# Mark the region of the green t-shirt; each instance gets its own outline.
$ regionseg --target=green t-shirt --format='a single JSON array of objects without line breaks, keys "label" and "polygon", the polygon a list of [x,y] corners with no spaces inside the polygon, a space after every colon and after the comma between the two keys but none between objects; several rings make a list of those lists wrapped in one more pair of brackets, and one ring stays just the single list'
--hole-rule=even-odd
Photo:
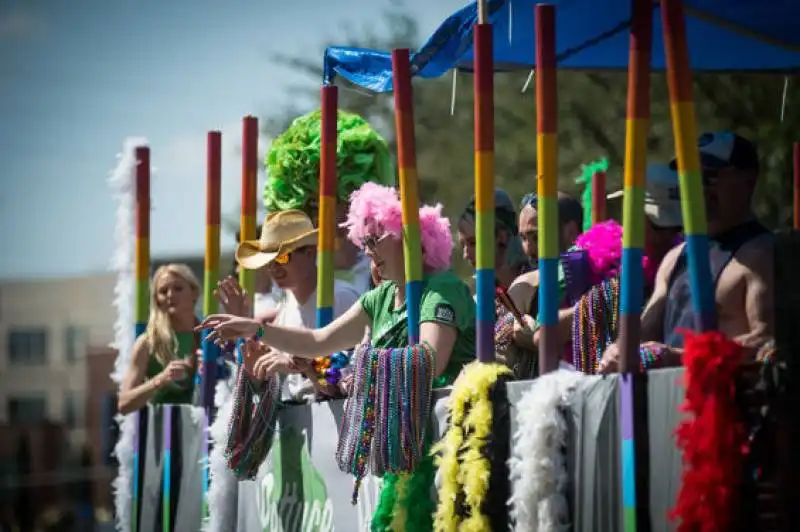
[{"label": "green t-shirt", "polygon": [[[446,386],[453,382],[463,366],[475,358],[475,305],[468,286],[451,271],[443,271],[424,277],[420,309],[420,322],[434,322],[455,327],[458,333],[452,355],[443,374],[434,381],[434,387]],[[385,281],[377,287],[361,296],[360,304],[370,318],[371,326],[371,341],[374,348],[400,348],[408,345],[407,311],[405,303],[399,308],[394,308],[396,282]]]}]

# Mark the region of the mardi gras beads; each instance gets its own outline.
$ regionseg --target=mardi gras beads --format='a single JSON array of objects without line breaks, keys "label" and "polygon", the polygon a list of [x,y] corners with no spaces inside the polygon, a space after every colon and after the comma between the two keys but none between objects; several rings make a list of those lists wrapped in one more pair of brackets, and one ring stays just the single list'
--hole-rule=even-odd
[{"label": "mardi gras beads", "polygon": [[656,366],[656,365],[663,357],[664,349],[658,346],[644,345],[639,348],[640,360],[640,367],[641,371],[645,371]]},{"label": "mardi gras beads", "polygon": [[327,357],[318,357],[313,360],[313,369],[317,375],[319,384],[323,386],[327,385],[334,386],[338,384],[343,375],[343,371],[350,363],[350,353],[346,352],[339,352]]}]

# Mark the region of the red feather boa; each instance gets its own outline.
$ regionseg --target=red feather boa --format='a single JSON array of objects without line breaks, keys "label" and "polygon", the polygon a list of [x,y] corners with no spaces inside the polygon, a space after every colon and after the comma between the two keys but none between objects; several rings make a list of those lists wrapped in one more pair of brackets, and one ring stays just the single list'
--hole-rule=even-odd
[{"label": "red feather boa", "polygon": [[682,421],[676,432],[677,444],[683,451],[684,472],[676,506],[669,516],[679,521],[678,532],[723,532],[731,529],[736,519],[743,476],[743,464],[747,435],[735,394],[735,378],[742,359],[742,347],[718,332],[694,333],[686,331],[683,359],[685,369],[685,401],[680,409],[693,417]]}]

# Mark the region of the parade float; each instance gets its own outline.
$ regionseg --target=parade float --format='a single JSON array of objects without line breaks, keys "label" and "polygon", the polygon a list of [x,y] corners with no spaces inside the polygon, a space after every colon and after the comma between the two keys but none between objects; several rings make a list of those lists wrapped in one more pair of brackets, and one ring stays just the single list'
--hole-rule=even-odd
[{"label": "parade float", "polygon": [[[329,320],[337,194],[338,105],[335,75],[374,91],[394,93],[400,199],[402,203],[410,344],[418,337],[420,254],[418,181],[413,130],[412,77],[435,78],[454,68],[472,71],[475,90],[475,147],[477,356],[449,390],[435,393],[430,436],[435,439],[438,471],[433,518],[435,530],[673,530],[788,530],[790,479],[785,473],[792,465],[785,447],[785,400],[779,391],[781,349],[746,368],[732,362],[739,348],[716,331],[714,300],[705,250],[707,243],[691,92],[691,69],[795,71],[800,65],[800,42],[785,23],[799,18],[798,8],[788,2],[766,8],[747,0],[719,3],[688,0],[536,3],[522,0],[490,0],[469,5],[451,16],[418,52],[327,49],[319,119],[319,326]],[[212,343],[203,342],[203,375],[197,407],[152,406],[124,418],[116,455],[121,466],[116,484],[118,529],[125,531],[206,529],[216,531],[370,530],[382,480],[363,470],[353,498],[351,475],[337,464],[337,439],[347,408],[342,400],[287,407],[261,406],[262,416],[241,420],[242,434],[262,433],[261,439],[237,441],[244,453],[261,444],[262,453],[241,480],[227,470],[228,456],[212,457],[232,441],[224,421],[208,432],[216,417],[231,416],[237,369]],[[556,68],[629,68],[619,322],[622,373],[604,378],[557,370],[561,343],[555,325],[558,311],[557,174]],[[505,368],[494,361],[495,288],[493,246],[494,149],[493,78],[496,69],[535,68],[538,166],[540,374],[534,381],[512,382]],[[684,368],[641,373],[638,330],[643,301],[643,186],[646,161],[651,69],[666,69],[669,85],[695,313],[701,318],[687,338]],[[113,263],[119,274],[116,381],[127,366],[134,337],[145,330],[149,285],[150,152],[144,139],[129,139],[111,181],[119,204],[117,232],[119,252]],[[207,189],[208,195],[204,314],[217,312],[212,290],[219,278],[220,136],[209,134]],[[257,120],[247,116],[243,123],[242,178],[242,240],[256,238]],[[252,273],[243,270],[240,284],[252,294]],[[686,44],[708,40],[728,45],[700,49]],[[601,171],[597,171],[596,195],[602,190]]]}]

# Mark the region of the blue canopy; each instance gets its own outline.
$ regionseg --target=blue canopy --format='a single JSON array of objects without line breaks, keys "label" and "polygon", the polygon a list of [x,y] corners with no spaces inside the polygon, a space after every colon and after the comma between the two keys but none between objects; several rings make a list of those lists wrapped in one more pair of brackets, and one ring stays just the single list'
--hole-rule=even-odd
[{"label": "blue canopy", "polygon": [[[800,0],[684,0],[691,68],[696,71],[746,71],[797,72],[800,68]],[[549,0],[556,8],[556,25],[557,57],[560,69],[626,69],[628,65],[631,0]],[[493,26],[495,66],[497,70],[530,69],[534,67],[535,56],[534,0],[488,0],[489,19]],[[435,79],[454,68],[472,70],[472,26],[477,22],[477,7],[473,2],[449,17],[411,58],[412,75]],[[391,56],[389,52],[332,46],[326,50],[324,65],[324,83],[331,83],[337,74],[362,87],[377,92],[392,91]],[[653,2],[654,25],[652,67],[657,70],[665,69],[665,60],[660,5]]]}]

